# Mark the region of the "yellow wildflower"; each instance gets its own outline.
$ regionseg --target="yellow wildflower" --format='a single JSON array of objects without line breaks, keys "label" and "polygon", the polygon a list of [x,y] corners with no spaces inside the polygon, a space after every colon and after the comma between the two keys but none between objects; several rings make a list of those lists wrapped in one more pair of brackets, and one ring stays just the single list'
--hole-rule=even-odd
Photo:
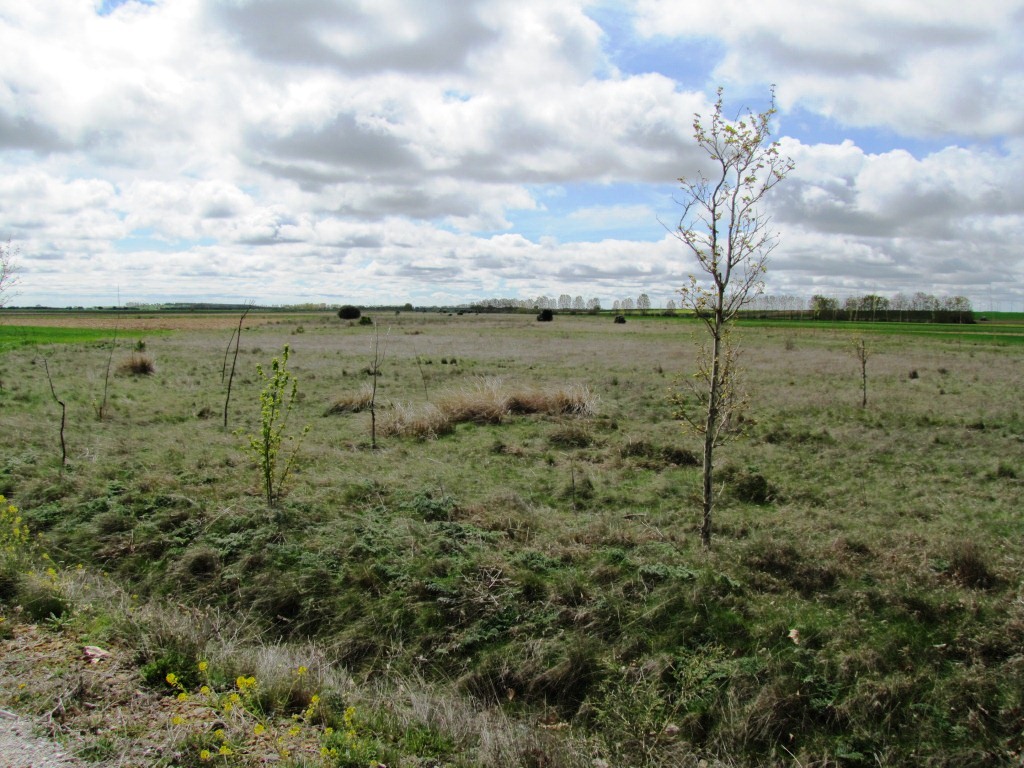
[{"label": "yellow wildflower", "polygon": [[200,759],[205,761],[210,760],[211,754],[209,750],[203,749],[200,753]]},{"label": "yellow wildflower", "polygon": [[165,679],[168,684],[172,686],[177,686],[179,681],[177,675],[173,673],[168,673]]}]

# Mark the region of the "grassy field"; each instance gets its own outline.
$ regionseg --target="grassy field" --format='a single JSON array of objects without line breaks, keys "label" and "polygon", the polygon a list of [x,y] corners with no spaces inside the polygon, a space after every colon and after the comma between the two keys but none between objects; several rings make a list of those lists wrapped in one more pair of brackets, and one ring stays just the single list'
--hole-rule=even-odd
[{"label": "grassy field", "polygon": [[[2,359],[0,488],[61,568],[105,575],[145,608],[146,619],[114,620],[115,611],[70,589],[56,604],[89,642],[131,642],[140,668],[159,687],[168,671],[183,675],[202,659],[217,659],[222,678],[266,674],[246,648],[308,649],[353,676],[323,719],[340,724],[347,705],[359,704],[367,746],[358,758],[324,757],[332,765],[472,766],[901,765],[1019,765],[1024,744],[1024,535],[1020,514],[1024,487],[1024,326],[1010,322],[959,327],[744,321],[736,331],[749,401],[720,455],[714,548],[701,550],[699,438],[685,430],[671,398],[692,374],[700,326],[679,318],[556,317],[550,324],[525,316],[378,315],[376,330],[323,315],[254,315],[245,324],[224,430],[228,340],[237,317],[191,318],[185,330],[170,333],[166,317],[120,326],[103,419],[97,418],[111,353],[109,333],[6,349]],[[267,367],[286,345],[300,390],[288,433],[311,427],[301,443],[280,503],[268,508],[243,435],[257,431],[260,416],[258,364]],[[16,570],[10,557],[0,577],[0,610],[10,617],[44,589]],[[67,467],[60,467],[60,412],[40,363],[45,357],[56,395],[67,404]],[[860,366],[850,341],[866,339],[868,406],[861,409]],[[376,377],[377,450],[372,449],[368,389]],[[153,364],[148,376],[131,373],[142,356]],[[266,707],[305,707],[282,698]],[[375,342],[382,362],[372,377]]]}]

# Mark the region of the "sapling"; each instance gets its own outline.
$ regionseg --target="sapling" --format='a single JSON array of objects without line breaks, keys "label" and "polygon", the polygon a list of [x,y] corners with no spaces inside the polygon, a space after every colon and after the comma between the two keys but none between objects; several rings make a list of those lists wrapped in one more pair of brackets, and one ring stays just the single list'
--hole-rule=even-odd
[{"label": "sapling", "polygon": [[[295,438],[285,436],[289,416],[294,406],[298,388],[297,378],[287,370],[290,348],[285,344],[281,359],[273,358],[269,374],[261,365],[257,365],[257,374],[266,382],[260,394],[261,418],[260,430],[257,434],[247,435],[248,447],[255,458],[261,473],[264,492],[268,506],[274,506],[279,498],[284,484],[296,458],[299,447],[297,443],[279,473],[278,466],[284,442]],[[307,425],[301,430],[300,441],[309,431],[311,426]]]},{"label": "sapling", "polygon": [[45,372],[53,398],[61,407],[60,440],[62,454],[61,461],[61,475],[63,476],[64,469],[66,465],[66,458],[67,454],[65,438],[66,416],[66,404],[57,395],[48,367],[48,362],[46,358],[42,359]]},{"label": "sapling", "polygon": [[237,330],[233,332],[232,336],[228,343],[222,367],[222,382],[224,378],[224,372],[226,368],[227,356],[233,340],[234,344],[234,354],[230,374],[228,378],[226,395],[223,414],[223,427],[226,431],[228,424],[228,412],[234,375],[236,367],[239,350],[240,338],[244,320],[254,304],[250,303],[240,317],[238,324]]},{"label": "sapling", "polygon": [[767,260],[776,243],[776,234],[769,229],[769,217],[758,208],[769,191],[793,169],[793,161],[781,155],[778,142],[771,141],[770,120],[776,112],[773,90],[770,108],[760,113],[750,113],[731,122],[725,118],[721,87],[711,117],[705,121],[698,114],[693,123],[695,142],[708,157],[711,172],[698,171],[694,177],[679,179],[683,196],[679,202],[683,210],[673,235],[682,243],[703,274],[704,283],[694,274],[680,292],[684,304],[702,321],[708,336],[698,355],[698,369],[691,391],[704,416],[687,415],[687,420],[704,439],[702,490],[701,543],[706,550],[711,545],[714,492],[713,475],[714,453],[738,404],[735,370],[736,355],[728,333],[740,310],[762,292]]},{"label": "sapling", "polygon": [[867,382],[866,365],[868,357],[868,353],[863,336],[853,340],[854,353],[860,363],[861,367],[862,400],[861,407],[866,409],[867,403]]},{"label": "sapling", "polygon": [[390,327],[386,333],[383,346],[382,347],[378,328],[374,322],[374,352],[370,371],[372,378],[372,387],[369,405],[371,417],[371,446],[374,451],[377,447],[376,438],[376,398],[378,378],[380,374],[380,368],[386,358],[387,344],[390,333]]}]

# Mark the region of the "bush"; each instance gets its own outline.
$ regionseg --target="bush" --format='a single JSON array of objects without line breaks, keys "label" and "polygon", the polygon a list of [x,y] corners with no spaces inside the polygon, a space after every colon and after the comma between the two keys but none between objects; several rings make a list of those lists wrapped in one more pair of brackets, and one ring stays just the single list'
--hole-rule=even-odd
[{"label": "bush", "polygon": [[619,324],[624,324],[626,323],[626,319],[624,315],[616,315],[614,318],[614,323]]},{"label": "bush", "polygon": [[338,311],[338,317],[343,320],[353,320],[361,318],[361,310],[357,307],[349,305],[343,305]]},{"label": "bush", "polygon": [[554,314],[552,310],[548,309],[543,309],[537,316],[537,320],[541,322],[548,322],[553,321]]},{"label": "bush", "polygon": [[364,316],[359,319],[359,326],[370,326],[374,325],[372,317]]}]

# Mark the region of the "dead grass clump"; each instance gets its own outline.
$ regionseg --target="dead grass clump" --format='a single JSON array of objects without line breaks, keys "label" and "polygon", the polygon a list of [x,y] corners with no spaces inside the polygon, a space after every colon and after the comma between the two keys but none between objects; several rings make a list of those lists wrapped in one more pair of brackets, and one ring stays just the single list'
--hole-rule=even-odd
[{"label": "dead grass clump", "polygon": [[417,410],[405,405],[397,404],[380,419],[379,427],[384,436],[398,436],[415,437],[421,439],[434,439],[454,431],[455,423],[451,416],[436,405],[429,403]]},{"label": "dead grass clump", "polygon": [[509,411],[516,414],[535,414],[591,416],[597,412],[597,398],[586,386],[576,384],[549,390],[523,389],[508,393],[507,400]]},{"label": "dead grass clump", "polygon": [[352,413],[358,413],[368,409],[370,407],[373,397],[372,386],[366,386],[356,393],[351,393],[337,398],[324,412],[324,416]]},{"label": "dead grass clump", "polygon": [[132,352],[131,356],[120,363],[117,370],[120,374],[127,375],[142,376],[154,373],[155,367],[153,360],[149,356]]},{"label": "dead grass clump", "polygon": [[996,582],[996,578],[989,568],[982,552],[974,542],[965,541],[956,545],[950,557],[949,568],[949,573],[952,578],[962,585],[969,588],[986,589],[993,586]]},{"label": "dead grass clump", "polygon": [[509,399],[500,380],[496,379],[479,379],[470,386],[458,392],[448,394],[438,400],[437,407],[456,423],[499,424],[509,413]]}]

